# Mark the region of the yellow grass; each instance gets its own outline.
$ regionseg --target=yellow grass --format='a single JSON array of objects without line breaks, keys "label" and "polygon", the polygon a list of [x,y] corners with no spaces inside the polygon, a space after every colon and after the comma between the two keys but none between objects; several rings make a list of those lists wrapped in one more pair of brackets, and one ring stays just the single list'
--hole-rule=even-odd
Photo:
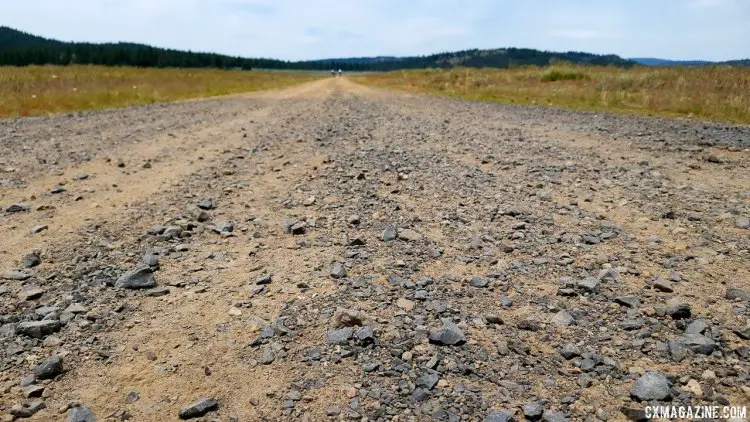
[{"label": "yellow grass", "polygon": [[640,67],[629,69],[564,65],[549,68],[486,69],[417,70],[367,74],[355,77],[356,81],[366,84],[420,92],[427,92],[478,100],[559,106],[578,109],[601,110],[646,114],[689,117],[701,119],[750,123],[750,68],[740,67],[658,68]]},{"label": "yellow grass", "polygon": [[192,98],[213,96],[284,87],[312,80],[321,76],[312,73],[272,72],[208,69],[147,69],[126,67],[76,66],[63,67],[53,66],[33,66],[29,67],[0,67],[0,117],[11,117],[34,116],[55,113],[148,104]]}]

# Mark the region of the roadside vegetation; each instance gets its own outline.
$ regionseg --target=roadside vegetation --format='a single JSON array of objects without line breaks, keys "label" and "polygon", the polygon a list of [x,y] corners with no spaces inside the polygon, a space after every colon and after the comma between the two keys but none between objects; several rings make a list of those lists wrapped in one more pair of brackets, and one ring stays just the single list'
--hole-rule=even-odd
[{"label": "roadside vegetation", "polygon": [[202,97],[207,97],[286,87],[320,78],[322,74],[299,72],[267,72],[208,69],[148,69],[128,67],[111,67],[75,65],[62,66],[0,67],[0,118],[35,116],[56,113],[140,105]]},{"label": "roadside vegetation", "polygon": [[481,69],[455,68],[448,70],[419,70],[364,74],[353,78],[358,82],[368,85],[439,94],[476,100],[545,105],[580,109],[622,112],[655,115],[688,117],[701,119],[750,123],[750,67],[713,66],[689,68],[679,67],[639,67],[627,68],[561,65],[549,67],[529,67],[509,69]]}]

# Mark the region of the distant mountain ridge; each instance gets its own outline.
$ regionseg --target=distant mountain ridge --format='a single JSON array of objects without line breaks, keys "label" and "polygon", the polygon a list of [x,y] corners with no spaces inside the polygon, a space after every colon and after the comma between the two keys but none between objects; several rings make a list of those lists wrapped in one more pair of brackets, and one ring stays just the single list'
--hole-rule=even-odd
[{"label": "distant mountain ridge", "polygon": [[199,68],[203,67],[252,69],[257,68],[299,70],[318,70],[341,69],[347,71],[386,71],[419,68],[483,67],[506,68],[530,65],[545,66],[559,62],[587,65],[629,67],[639,64],[634,60],[628,60],[615,55],[601,55],[582,52],[552,52],[521,48],[473,49],[420,56],[397,57],[391,56],[341,58],[303,61],[287,61],[265,58],[248,58],[211,53],[175,50],[134,43],[121,42],[117,43],[64,42],[38,36],[0,25],[0,65],[13,65],[17,66],[53,64],[57,65],[80,64],[91,64],[113,66],[164,67]]},{"label": "distant mountain ridge", "polygon": [[630,58],[630,60],[642,65],[651,66],[685,66],[689,67],[696,66],[720,65],[750,66],[750,59],[723,61],[692,60],[674,60],[655,58]]}]

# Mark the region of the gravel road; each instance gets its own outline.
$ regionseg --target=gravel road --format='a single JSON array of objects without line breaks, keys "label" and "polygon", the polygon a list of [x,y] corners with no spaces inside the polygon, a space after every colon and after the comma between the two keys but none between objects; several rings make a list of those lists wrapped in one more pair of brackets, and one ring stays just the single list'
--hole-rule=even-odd
[{"label": "gravel road", "polygon": [[596,421],[643,420],[646,405],[749,405],[750,396],[750,128],[673,120],[471,102],[369,89],[340,77],[285,90],[144,107],[0,122],[0,412],[7,420],[60,421],[278,420],[461,421]]}]

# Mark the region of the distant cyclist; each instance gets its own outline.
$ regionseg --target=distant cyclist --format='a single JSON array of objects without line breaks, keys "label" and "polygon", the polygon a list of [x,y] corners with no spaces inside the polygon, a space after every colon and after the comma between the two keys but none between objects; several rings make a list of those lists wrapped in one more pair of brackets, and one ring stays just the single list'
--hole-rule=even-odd
[{"label": "distant cyclist", "polygon": [[338,69],[338,76],[342,76],[342,70],[340,69]]},{"label": "distant cyclist", "polygon": [[333,69],[332,68],[330,72],[331,76],[335,76],[336,74],[335,70]]}]

